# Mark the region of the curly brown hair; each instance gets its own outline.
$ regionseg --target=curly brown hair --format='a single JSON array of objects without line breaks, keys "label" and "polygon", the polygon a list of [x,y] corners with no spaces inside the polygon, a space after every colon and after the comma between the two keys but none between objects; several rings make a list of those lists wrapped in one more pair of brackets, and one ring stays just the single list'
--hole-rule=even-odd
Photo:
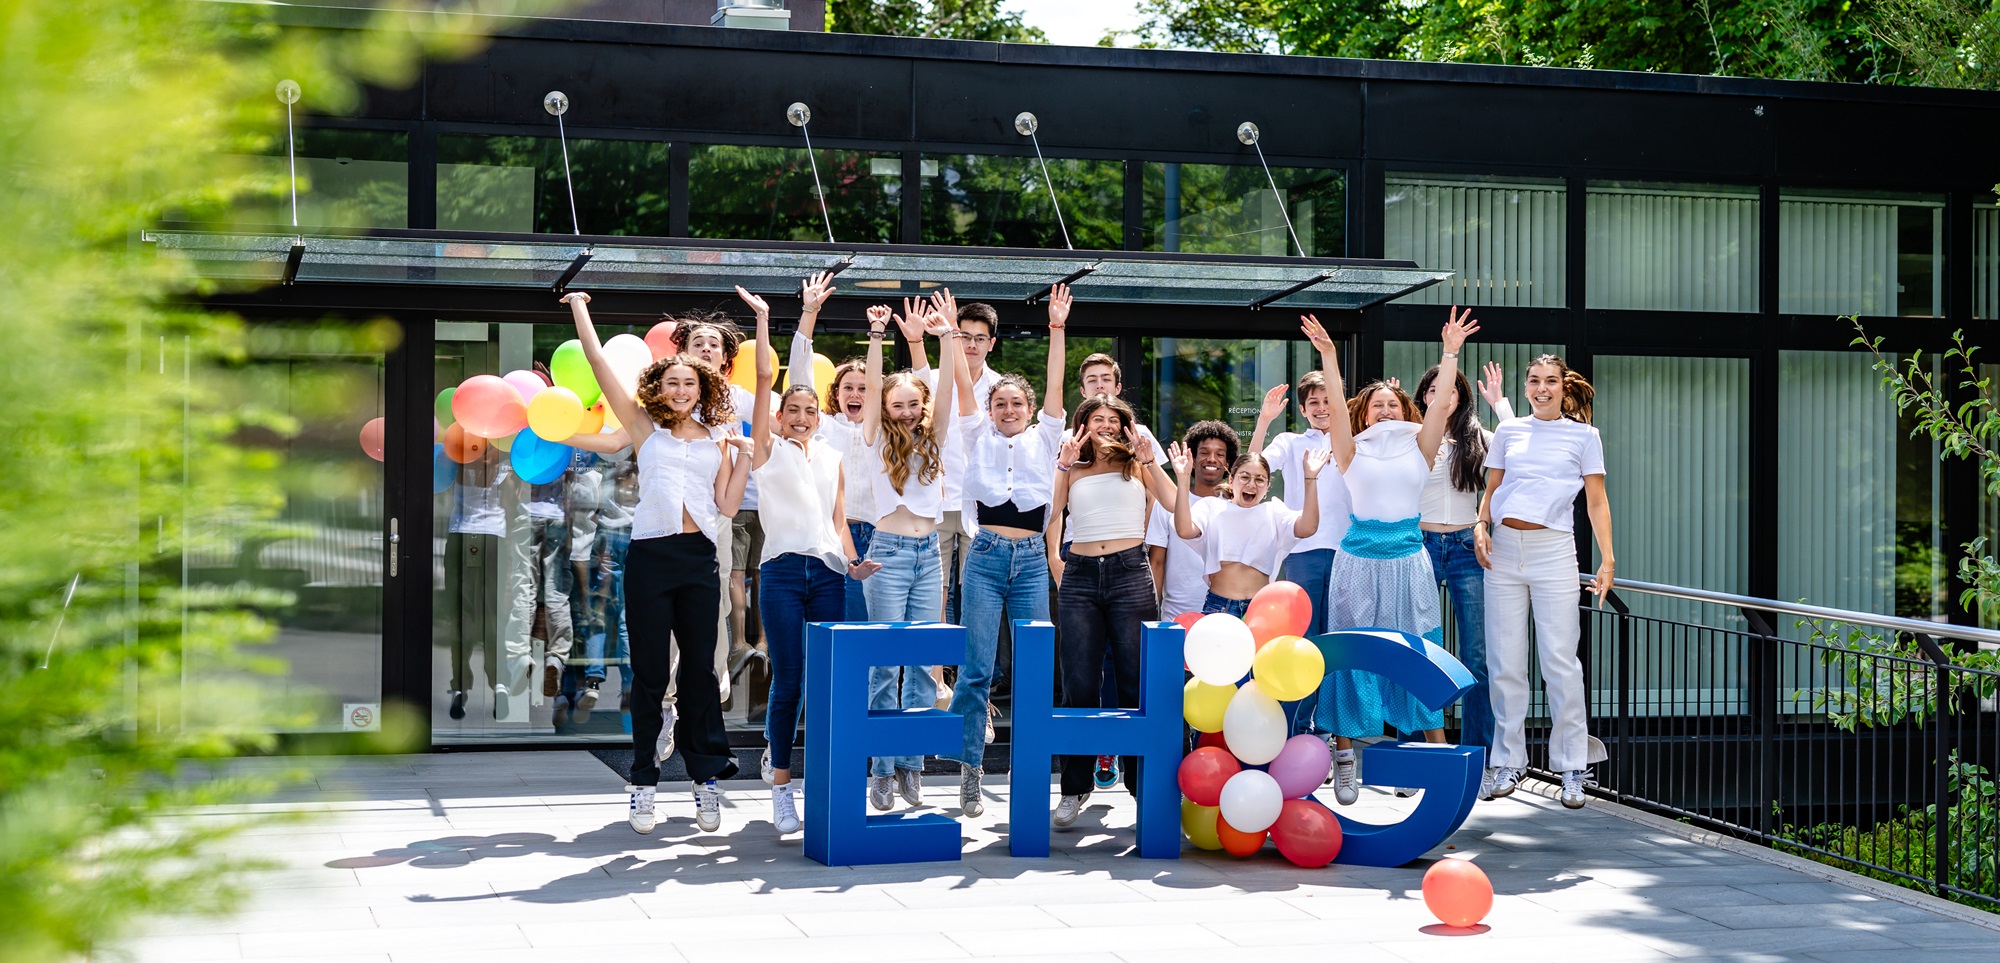
[{"label": "curly brown hair", "polygon": [[699,396],[691,414],[710,427],[729,425],[736,420],[728,382],[717,369],[692,355],[671,357],[655,361],[642,372],[637,383],[637,400],[656,425],[670,429],[676,426],[682,417],[670,408],[663,395],[663,380],[667,371],[676,366],[684,366],[695,372],[700,386]]},{"label": "curly brown hair", "polygon": [[[900,495],[915,469],[918,485],[930,485],[942,475],[941,453],[930,420],[931,391],[929,385],[909,370],[889,375],[882,384],[880,427],[884,463],[893,488]],[[889,396],[894,389],[908,385],[918,391],[926,413],[911,426],[891,418],[889,411]],[[912,464],[920,460],[920,468]]]},{"label": "curly brown hair", "polygon": [[1394,385],[1386,380],[1377,380],[1366,385],[1347,402],[1351,431],[1354,435],[1358,435],[1366,429],[1365,423],[1368,405],[1378,390],[1392,391],[1400,406],[1403,416],[1402,420],[1421,424],[1423,420],[1412,398],[1398,385]]},{"label": "curly brown hair", "polygon": [[[1134,448],[1120,437],[1101,443],[1095,434],[1086,434],[1076,464],[1093,464],[1101,453],[1108,463],[1119,464],[1124,479],[1134,478],[1138,469]],[[1121,399],[1106,395],[1097,395],[1085,399],[1080,403],[1071,423],[1072,428],[1086,426],[1091,416],[1100,408],[1109,408],[1118,416],[1122,429],[1131,429],[1137,424],[1135,412],[1130,405]]]},{"label": "curly brown hair", "polygon": [[697,331],[704,328],[714,330],[722,340],[723,354],[720,370],[725,377],[730,373],[739,349],[744,340],[743,332],[728,316],[714,312],[698,312],[674,319],[677,323],[671,339],[678,353],[685,353],[692,338]]}]

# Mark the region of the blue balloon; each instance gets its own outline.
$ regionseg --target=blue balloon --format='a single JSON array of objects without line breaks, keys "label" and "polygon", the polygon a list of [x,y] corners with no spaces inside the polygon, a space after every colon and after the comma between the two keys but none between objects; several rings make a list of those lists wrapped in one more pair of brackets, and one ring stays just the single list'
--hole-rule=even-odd
[{"label": "blue balloon", "polygon": [[569,446],[545,440],[529,429],[522,429],[516,436],[510,453],[512,466],[521,480],[530,484],[546,484],[559,478],[569,466],[573,450]]},{"label": "blue balloon", "polygon": [[454,482],[459,465],[446,455],[444,444],[434,444],[433,468],[433,493],[441,493],[449,489]]}]

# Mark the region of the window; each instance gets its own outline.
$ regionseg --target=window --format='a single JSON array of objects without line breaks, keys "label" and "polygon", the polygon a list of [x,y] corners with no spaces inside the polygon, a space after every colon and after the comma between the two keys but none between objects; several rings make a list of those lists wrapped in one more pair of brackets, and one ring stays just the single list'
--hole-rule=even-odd
[{"label": "window", "polygon": [[[922,169],[922,244],[1062,249],[1066,246],[1055,208],[1050,203],[1041,168],[1034,156],[946,155],[924,158]],[[1071,242],[1077,249],[1114,250],[1123,248],[1123,163],[1116,161],[1048,158],[1048,166]]]},{"label": "window", "polygon": [[1973,238],[1973,314],[1975,318],[1988,320],[2000,317],[2000,206],[1986,204],[1975,207],[1972,212]]},{"label": "window", "polygon": [[516,233],[571,233],[575,230],[594,235],[667,236],[670,163],[666,143],[606,140],[569,141],[569,171],[574,180],[575,213],[573,218],[561,143],[557,138],[527,137],[440,136],[437,187],[437,226],[444,230]]},{"label": "window", "polygon": [[[408,143],[404,133],[305,127],[297,129],[298,223],[301,228],[404,228],[408,226]],[[248,162],[251,173],[276,186],[275,191],[242,200],[229,214],[230,221],[247,226],[292,225],[290,169],[282,138],[273,143],[274,153],[235,159]]]},{"label": "window", "polygon": [[[1280,384],[1295,385],[1300,377],[1319,366],[1319,357],[1304,339],[1264,340],[1207,338],[1149,338],[1142,341],[1146,364],[1151,373],[1153,406],[1149,425],[1164,444],[1200,420],[1221,420],[1237,431],[1247,452],[1266,390]],[[1296,404],[1270,427],[1269,434],[1306,428]],[[1351,359],[1351,337],[1335,334],[1342,359]],[[1282,479],[1274,479],[1274,494],[1283,495]]]},{"label": "window", "polygon": [[[1269,179],[1261,167],[1148,162],[1143,167],[1143,250],[1221,254],[1344,257],[1345,172],[1333,169],[1273,168]],[[1302,249],[1293,243],[1284,219],[1287,213]]]},{"label": "window", "polygon": [[1749,312],[1759,311],[1759,195],[1756,188],[1606,182],[1589,184],[1586,208],[1586,299],[1590,308]]},{"label": "window", "polygon": [[1514,180],[1391,173],[1385,185],[1385,256],[1413,261],[1425,269],[1454,271],[1455,277],[1400,299],[1401,303],[1563,307],[1566,302],[1566,189],[1561,180]]},{"label": "window", "polygon": [[1943,301],[1941,266],[1943,211],[1940,201],[1910,198],[1836,196],[1786,190],[1780,203],[1780,310],[1787,314],[1909,316],[1941,316]]},{"label": "window", "polygon": [[[803,241],[827,241],[827,219],[831,219],[833,237],[840,242],[891,243],[900,240],[902,175],[901,155],[842,150],[815,150],[809,159],[806,149],[695,144],[689,155],[689,232],[694,237]],[[814,161],[827,194],[824,216],[814,189]]]}]

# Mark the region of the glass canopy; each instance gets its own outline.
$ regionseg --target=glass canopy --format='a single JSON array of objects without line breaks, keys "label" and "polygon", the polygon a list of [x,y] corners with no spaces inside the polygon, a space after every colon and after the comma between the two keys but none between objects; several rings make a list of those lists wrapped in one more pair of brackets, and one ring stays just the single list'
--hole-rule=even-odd
[{"label": "glass canopy", "polygon": [[159,229],[143,234],[165,256],[186,258],[201,277],[257,283],[397,283],[564,289],[629,289],[728,294],[737,283],[763,294],[793,291],[801,278],[816,271],[838,270],[842,288],[862,295],[905,296],[947,287],[960,299],[1037,300],[1056,282],[1068,282],[1081,299],[1105,302],[1359,310],[1449,278],[1452,272],[1423,270],[1410,261],[1205,255],[1146,252],[1062,252],[1007,249],[763,242],[743,243],[690,239],[570,238],[548,235],[454,236],[428,231],[338,235],[251,234]]}]

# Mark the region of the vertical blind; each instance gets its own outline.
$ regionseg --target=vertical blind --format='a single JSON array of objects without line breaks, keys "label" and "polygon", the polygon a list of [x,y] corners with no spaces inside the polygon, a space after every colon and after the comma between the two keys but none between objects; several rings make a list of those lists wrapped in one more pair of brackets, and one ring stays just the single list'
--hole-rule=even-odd
[{"label": "vertical blind", "polygon": [[1593,308],[1744,312],[1759,310],[1759,200],[1755,189],[1595,183],[1588,188],[1586,211],[1586,306]]},{"label": "vertical blind", "polygon": [[[1460,355],[1461,368],[1477,395],[1477,386],[1483,365],[1490,361],[1499,363],[1503,368],[1504,391],[1519,415],[1528,414],[1522,392],[1527,364],[1541,354],[1562,354],[1561,345],[1500,343],[1473,340],[1466,343]],[[1399,378],[1405,390],[1413,394],[1422,375],[1440,360],[1441,344],[1437,342],[1395,342],[1385,342],[1385,376]],[[1478,418],[1489,430],[1497,424],[1494,414],[1483,400],[1478,400]],[[1443,326],[1442,312],[1438,323]]]},{"label": "vertical blind", "polygon": [[[1903,293],[1901,273],[1904,259],[1899,230],[1903,207],[1936,207],[1926,204],[1798,195],[1787,195],[1780,203],[1780,311],[1791,314],[1896,316]],[[1929,302],[1930,310],[1917,313],[1937,316],[1943,273],[1932,269],[1920,276],[1933,290],[1913,292],[1919,304]],[[1931,217],[1932,234],[1941,230],[1941,218]],[[1935,253],[1941,239],[1933,237],[1928,247]],[[1927,257],[1924,252],[1912,251],[1910,257]]]},{"label": "vertical blind", "polygon": [[1974,208],[1972,217],[1973,233],[1973,317],[1980,319],[2000,319],[2000,209],[1989,204]]},{"label": "vertical blind", "polygon": [[1565,305],[1566,252],[1566,194],[1562,181],[1504,181],[1390,174],[1385,183],[1385,253],[1388,258],[1412,260],[1427,269],[1454,271],[1454,278],[1402,298],[1403,303],[1560,307]]},{"label": "vertical blind", "polygon": [[1784,351],[1780,353],[1779,512],[1778,597],[1818,605],[1880,613],[1893,613],[1898,442],[1896,408],[1880,384],[1869,353],[1830,351]]}]

